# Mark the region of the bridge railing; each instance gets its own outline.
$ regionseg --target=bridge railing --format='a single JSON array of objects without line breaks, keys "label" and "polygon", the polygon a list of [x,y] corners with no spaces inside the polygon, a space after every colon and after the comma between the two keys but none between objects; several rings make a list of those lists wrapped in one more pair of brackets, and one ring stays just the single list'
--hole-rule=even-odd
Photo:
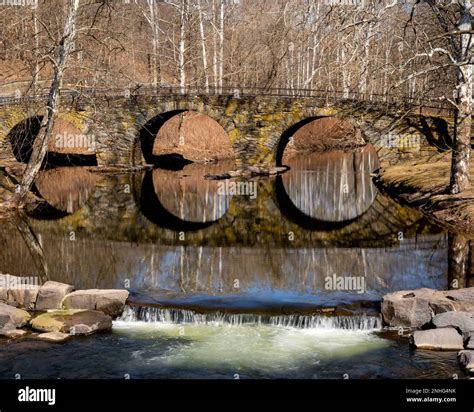
[{"label": "bridge railing", "polygon": [[[363,93],[351,91],[346,91],[311,89],[271,88],[239,86],[209,87],[202,87],[158,86],[142,85],[131,89],[115,88],[88,88],[84,87],[71,89],[65,88],[60,93],[62,97],[77,98],[81,97],[88,98],[102,97],[115,98],[137,96],[180,96],[184,95],[207,96],[228,96],[237,98],[244,97],[272,96],[286,98],[307,98],[327,105],[344,100],[359,102],[390,103],[410,109],[416,108],[422,113],[433,109],[451,116],[454,112],[453,106],[448,102],[435,99],[421,98],[392,94]],[[45,90],[35,95],[19,96],[14,95],[6,96],[0,96],[0,105],[5,105],[47,100],[49,94]]]}]

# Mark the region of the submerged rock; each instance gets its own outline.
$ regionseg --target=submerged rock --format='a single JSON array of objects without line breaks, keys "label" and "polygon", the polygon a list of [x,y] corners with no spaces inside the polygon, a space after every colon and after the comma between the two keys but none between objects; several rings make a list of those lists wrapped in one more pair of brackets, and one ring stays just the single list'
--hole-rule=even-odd
[{"label": "submerged rock", "polygon": [[461,335],[457,331],[457,330],[451,327],[447,327],[445,328],[433,329],[427,330],[415,331],[410,338],[410,344],[419,349],[440,350],[458,350],[463,349],[463,340]]},{"label": "submerged rock", "polygon": [[61,308],[61,303],[65,295],[66,295],[74,290],[74,287],[71,285],[53,281],[46,281],[40,288],[38,292],[38,296],[36,302],[36,310],[42,310],[57,309]]},{"label": "submerged rock", "polygon": [[99,310],[112,317],[116,317],[121,315],[124,309],[125,303],[129,295],[128,290],[114,289],[91,289],[87,290],[80,290],[70,293],[63,298],[62,305],[63,309],[80,309]]},{"label": "submerged rock", "polygon": [[388,294],[383,297],[382,308],[382,314],[385,323],[393,327],[411,327],[416,328],[422,326],[431,321],[432,313],[429,304],[431,298],[435,292],[435,290],[424,288],[412,291],[401,291]]},{"label": "submerged rock", "polygon": [[102,312],[94,310],[56,310],[47,312],[38,316],[31,321],[31,327],[36,330],[42,332],[57,332],[68,333],[72,335],[88,335],[100,331],[106,331],[111,329],[112,325],[112,318]]}]

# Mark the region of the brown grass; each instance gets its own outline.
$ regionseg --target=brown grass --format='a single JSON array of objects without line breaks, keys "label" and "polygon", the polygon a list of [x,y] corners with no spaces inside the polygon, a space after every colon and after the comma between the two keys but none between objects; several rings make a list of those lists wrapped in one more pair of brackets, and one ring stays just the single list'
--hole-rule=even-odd
[{"label": "brown grass", "polygon": [[446,226],[454,231],[474,235],[474,167],[471,166],[470,177],[473,187],[457,195],[450,195],[447,191],[450,177],[451,153],[441,153],[413,161],[409,161],[399,165],[390,167],[382,171],[379,180],[384,189],[411,205],[418,206],[426,213],[439,223]]}]

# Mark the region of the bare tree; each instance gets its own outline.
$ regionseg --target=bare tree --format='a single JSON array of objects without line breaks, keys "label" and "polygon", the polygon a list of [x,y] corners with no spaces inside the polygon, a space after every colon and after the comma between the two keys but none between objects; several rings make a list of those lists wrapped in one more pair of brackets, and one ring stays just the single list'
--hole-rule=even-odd
[{"label": "bare tree", "polygon": [[18,207],[22,207],[36,177],[42,165],[48,150],[48,145],[52,132],[56,115],[60,102],[60,91],[68,59],[74,49],[74,43],[76,35],[76,19],[79,6],[79,0],[68,0],[67,7],[67,15],[62,36],[58,44],[56,59],[53,60],[54,66],[54,74],[48,97],[47,106],[47,114],[43,118],[38,135],[34,142],[31,156],[23,176],[21,184],[17,188],[9,203],[13,206]]}]

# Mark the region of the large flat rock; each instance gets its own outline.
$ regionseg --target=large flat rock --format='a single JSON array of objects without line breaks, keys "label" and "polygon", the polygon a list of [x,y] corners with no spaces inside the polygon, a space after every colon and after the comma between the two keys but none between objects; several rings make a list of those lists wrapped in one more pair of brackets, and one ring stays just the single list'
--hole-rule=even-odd
[{"label": "large flat rock", "polygon": [[97,332],[110,330],[112,327],[112,318],[102,312],[93,310],[55,310],[44,313],[38,316],[31,321],[31,327],[36,330],[42,332],[60,332],[73,335],[88,335]]},{"label": "large flat rock", "polygon": [[447,328],[431,329],[427,330],[415,331],[410,338],[410,344],[419,349],[440,350],[459,350],[463,349],[463,339],[456,329],[449,327],[445,327]]},{"label": "large flat rock", "polygon": [[448,312],[441,313],[433,317],[432,322],[434,326],[438,328],[451,327],[455,328],[467,338],[470,333],[474,331],[474,312],[469,313],[469,312],[452,311]]},{"label": "large flat rock", "polygon": [[65,296],[62,302],[62,307],[65,309],[80,309],[99,310],[113,317],[121,316],[129,293],[127,290],[115,289],[89,289],[75,291]]},{"label": "large flat rock", "polygon": [[74,290],[74,287],[71,285],[53,281],[46,281],[39,289],[38,294],[36,302],[36,310],[44,310],[57,309],[61,308],[61,303],[63,299],[66,295]]},{"label": "large flat rock", "polygon": [[429,304],[431,298],[435,291],[431,289],[424,288],[412,291],[401,291],[388,294],[383,297],[382,308],[382,314],[385,323],[393,327],[411,327],[415,328],[420,327],[431,321],[432,313]]},{"label": "large flat rock", "polygon": [[37,339],[43,341],[53,343],[62,343],[68,340],[71,336],[68,334],[60,332],[50,332],[42,333],[37,336]]}]

